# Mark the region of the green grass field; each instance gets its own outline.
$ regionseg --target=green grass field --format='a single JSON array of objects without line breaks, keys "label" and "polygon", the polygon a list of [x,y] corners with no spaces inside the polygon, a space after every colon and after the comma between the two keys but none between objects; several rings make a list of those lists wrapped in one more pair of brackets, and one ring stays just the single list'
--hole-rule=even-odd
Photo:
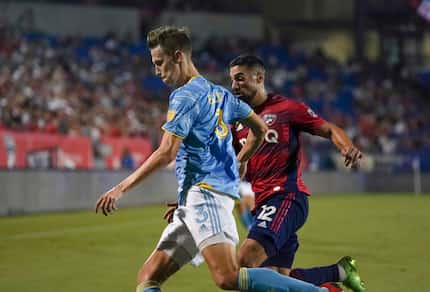
[{"label": "green grass field", "polygon": [[[135,276],[138,269],[155,245],[165,224],[161,218],[165,207],[150,206],[137,209],[121,209],[111,217],[97,216],[91,212],[81,212],[0,218],[0,291],[15,292],[48,292],[52,291],[71,292],[127,292],[135,291]],[[333,263],[342,255],[351,255],[357,258],[362,277],[366,280],[369,292],[419,292],[430,291],[426,283],[430,258],[430,196],[386,195],[349,195],[345,196],[312,196],[309,220],[300,233],[301,246],[296,259],[296,266],[308,267]],[[187,292],[219,291],[212,282],[206,266],[196,268],[188,266],[172,277],[165,285],[163,291]],[[241,228],[242,239],[245,231]]]}]

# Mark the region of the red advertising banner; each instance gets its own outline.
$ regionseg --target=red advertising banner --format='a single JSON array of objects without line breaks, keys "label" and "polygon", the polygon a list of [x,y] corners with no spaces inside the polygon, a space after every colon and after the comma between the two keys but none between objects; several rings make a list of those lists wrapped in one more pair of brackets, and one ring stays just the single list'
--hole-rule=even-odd
[{"label": "red advertising banner", "polygon": [[137,167],[151,155],[152,151],[152,146],[150,140],[145,138],[130,138],[126,137],[118,138],[106,137],[102,137],[102,143],[103,147],[106,157],[105,161],[105,165],[107,169],[115,169],[126,168],[131,169]]},{"label": "red advertising banner", "polygon": [[[93,154],[91,142],[89,138],[80,136],[75,137],[38,133],[29,133],[15,132],[0,130],[0,168],[7,168],[12,169],[17,168],[68,169],[90,169],[94,167]],[[104,168],[108,169],[135,168],[148,158],[152,151],[152,146],[149,140],[145,138],[111,137],[103,137],[101,143],[101,147],[104,160]]]},{"label": "red advertising banner", "polygon": [[0,168],[49,168],[72,169],[89,169],[93,167],[93,153],[90,140],[86,137],[73,137],[39,133],[21,133],[5,131],[0,131]]}]

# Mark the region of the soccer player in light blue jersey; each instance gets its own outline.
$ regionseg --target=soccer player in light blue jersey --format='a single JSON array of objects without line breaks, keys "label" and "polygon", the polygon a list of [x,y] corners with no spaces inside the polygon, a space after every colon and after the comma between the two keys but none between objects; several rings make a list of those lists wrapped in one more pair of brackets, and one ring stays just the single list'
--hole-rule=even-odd
[{"label": "soccer player in light blue jersey", "polygon": [[[140,167],[116,186],[101,196],[96,203],[96,211],[101,210],[106,216],[114,210],[116,202],[124,193],[159,168],[163,167],[176,158],[176,173],[179,184],[178,193],[178,207],[173,216],[173,222],[166,227],[156,248],[138,272],[136,292],[159,292],[161,283],[200,253],[205,260],[217,286],[225,290],[254,291],[298,291],[311,292],[328,290],[277,273],[269,269],[255,268],[239,268],[235,247],[238,241],[238,235],[233,215],[234,199],[238,198],[239,173],[244,173],[247,161],[257,150],[264,138],[267,127],[248,105],[235,97],[226,89],[211,82],[200,76],[191,59],[191,42],[189,33],[186,29],[173,27],[161,27],[149,32],[147,39],[156,73],[167,85],[175,88],[170,97],[166,123],[163,125],[164,133],[159,147]],[[239,121],[251,129],[242,149],[236,157],[232,144],[232,135],[228,125]]]}]

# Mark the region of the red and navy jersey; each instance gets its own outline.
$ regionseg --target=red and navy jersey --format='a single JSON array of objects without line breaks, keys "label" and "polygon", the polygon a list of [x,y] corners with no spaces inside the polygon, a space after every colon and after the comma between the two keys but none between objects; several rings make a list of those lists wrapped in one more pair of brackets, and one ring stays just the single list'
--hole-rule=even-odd
[{"label": "red and navy jersey", "polygon": [[[303,131],[312,133],[314,129],[322,125],[325,121],[319,117],[308,107],[304,104],[293,100],[288,99],[280,95],[269,94],[267,100],[261,105],[253,110],[265,121],[269,129],[265,136],[265,140],[261,146],[248,162],[248,166],[246,178],[251,184],[255,195],[256,206],[269,197],[276,194],[299,191],[310,194],[302,179],[302,160],[303,162],[300,134]],[[234,143],[237,151],[244,145],[249,130],[239,123],[235,123],[233,130]]]}]

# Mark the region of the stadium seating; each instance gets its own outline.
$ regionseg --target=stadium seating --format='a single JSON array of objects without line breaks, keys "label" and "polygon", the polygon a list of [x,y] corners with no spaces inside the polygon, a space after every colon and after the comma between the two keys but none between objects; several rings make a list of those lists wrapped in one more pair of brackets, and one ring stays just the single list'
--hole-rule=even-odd
[{"label": "stadium seating", "polygon": [[[133,41],[119,38],[112,33],[102,38],[73,36],[63,37],[36,32],[24,33],[4,29],[0,34],[0,59],[3,65],[0,74],[0,129],[69,135],[89,136],[95,148],[94,154],[102,152],[96,149],[101,136],[149,137],[155,145],[158,141],[169,90],[158,78],[153,76],[148,49],[144,41]],[[269,89],[306,102],[324,117],[344,127],[365,153],[396,155],[427,155],[430,142],[430,114],[422,95],[429,86],[429,70],[414,70],[408,67],[392,68],[385,64],[350,61],[344,65],[327,56],[320,50],[309,52],[267,41],[255,42],[247,40],[223,39],[212,39],[195,53],[195,60],[202,73],[210,79],[230,86],[226,69],[229,60],[242,52],[254,52],[262,57],[269,66],[267,85]],[[307,139],[318,151],[309,158],[325,161],[331,150],[318,139]],[[319,169],[331,164],[321,163]]]}]

